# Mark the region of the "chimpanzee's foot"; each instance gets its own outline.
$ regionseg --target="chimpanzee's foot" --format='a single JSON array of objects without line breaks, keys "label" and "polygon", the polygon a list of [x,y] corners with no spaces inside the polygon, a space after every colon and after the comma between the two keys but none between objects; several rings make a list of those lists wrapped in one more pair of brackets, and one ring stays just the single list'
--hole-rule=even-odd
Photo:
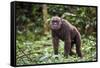
[{"label": "chimpanzee's foot", "polygon": [[67,55],[65,52],[64,57],[68,58],[68,53]]},{"label": "chimpanzee's foot", "polygon": [[83,56],[82,54],[78,54],[78,55],[82,60]]}]

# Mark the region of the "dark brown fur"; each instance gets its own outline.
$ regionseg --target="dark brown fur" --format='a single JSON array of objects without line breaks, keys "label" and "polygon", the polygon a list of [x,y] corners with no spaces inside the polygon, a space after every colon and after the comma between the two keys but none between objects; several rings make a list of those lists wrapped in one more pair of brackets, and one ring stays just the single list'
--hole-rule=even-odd
[{"label": "dark brown fur", "polygon": [[[79,31],[76,29],[77,28],[72,25],[66,20],[62,19],[59,17],[56,16],[52,18],[50,25],[51,25],[52,35],[53,40],[54,54],[58,54],[59,40],[65,41],[64,42],[64,55],[68,56],[69,54],[73,53],[71,49],[72,49],[74,43],[75,45],[76,43],[76,51],[79,57],[82,57],[81,50],[80,51],[81,47],[81,37]],[[53,22],[54,20],[56,24],[56,19],[58,24],[52,25],[55,23]],[[59,26],[59,28],[56,27]]]}]

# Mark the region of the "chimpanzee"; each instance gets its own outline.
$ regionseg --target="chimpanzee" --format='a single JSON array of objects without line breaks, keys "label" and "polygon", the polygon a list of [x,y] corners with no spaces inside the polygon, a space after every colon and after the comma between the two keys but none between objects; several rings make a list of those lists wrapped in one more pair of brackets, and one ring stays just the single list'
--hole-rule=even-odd
[{"label": "chimpanzee", "polygon": [[68,21],[57,16],[53,16],[51,19],[50,26],[52,32],[52,36],[53,40],[52,38],[53,43],[54,53],[56,56],[58,54],[59,40],[65,41],[64,42],[64,55],[67,56],[71,54],[72,52],[73,54],[72,49],[73,45],[76,44],[76,51],[78,55],[78,56],[82,58],[81,47],[81,37],[79,32],[76,27],[69,23]]}]

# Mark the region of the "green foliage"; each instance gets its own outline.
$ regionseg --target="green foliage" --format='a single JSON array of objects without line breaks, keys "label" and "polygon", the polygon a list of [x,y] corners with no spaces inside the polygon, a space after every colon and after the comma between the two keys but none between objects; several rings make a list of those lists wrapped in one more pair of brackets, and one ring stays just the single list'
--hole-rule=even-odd
[{"label": "green foliage", "polygon": [[[51,63],[60,63],[69,62],[73,62],[88,61],[95,61],[96,59],[96,38],[92,36],[89,36],[87,37],[83,35],[82,38],[82,49],[83,57],[81,60],[77,55],[77,54],[67,57],[69,58],[64,57],[64,52],[63,54],[64,50],[64,44],[61,40],[60,42],[59,53],[59,55],[54,55],[53,52],[52,42],[50,34],[46,35],[48,36],[43,36],[38,40],[34,40],[32,41],[26,40],[22,42],[21,42],[18,40],[16,40],[17,46],[16,44],[17,48],[16,50],[17,54],[17,58],[16,56],[17,62],[18,65],[29,64],[36,64]],[[73,49],[74,53],[75,51],[75,46]],[[19,39],[21,39],[25,37],[21,36],[23,37]]]}]

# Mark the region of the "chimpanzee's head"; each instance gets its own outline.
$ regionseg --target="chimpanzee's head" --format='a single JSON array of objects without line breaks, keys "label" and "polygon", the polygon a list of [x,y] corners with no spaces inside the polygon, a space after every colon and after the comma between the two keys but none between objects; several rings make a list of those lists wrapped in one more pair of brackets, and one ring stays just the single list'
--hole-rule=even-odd
[{"label": "chimpanzee's head", "polygon": [[50,26],[52,30],[59,30],[61,27],[61,18],[57,16],[55,16],[51,18]]}]

